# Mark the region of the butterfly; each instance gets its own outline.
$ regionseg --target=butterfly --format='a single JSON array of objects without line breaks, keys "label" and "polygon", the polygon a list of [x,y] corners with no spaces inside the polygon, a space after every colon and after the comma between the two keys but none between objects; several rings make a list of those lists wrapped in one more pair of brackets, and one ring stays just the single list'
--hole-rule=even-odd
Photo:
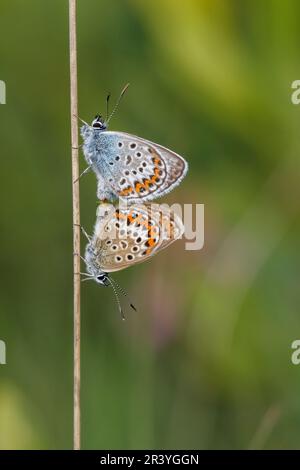
[{"label": "butterfly", "polygon": [[[124,317],[117,293],[117,288],[126,296],[125,292],[109,274],[126,268],[130,266],[147,260],[182,236],[184,232],[184,227],[180,217],[166,206],[157,204],[147,205],[136,204],[125,208],[119,206],[115,208],[112,204],[104,203],[98,206],[96,222],[93,235],[89,237],[83,229],[88,241],[85,252],[84,260],[86,265],[87,273],[82,273],[87,277],[83,280],[93,280],[103,286],[111,286],[115,293],[122,318]],[[131,304],[132,309],[136,307]]]},{"label": "butterfly", "polygon": [[[108,200],[122,199],[132,203],[151,201],[168,193],[180,183],[187,173],[188,165],[184,158],[172,151],[160,145],[139,137],[123,132],[107,130],[108,124],[129,84],[123,90],[110,116],[103,120],[101,116],[97,115],[90,125],[86,123],[81,127],[81,135],[83,139],[83,152],[88,165],[83,174],[92,169],[98,178],[97,196],[101,201]],[[107,100],[107,117],[108,115],[108,106],[109,94]]]}]

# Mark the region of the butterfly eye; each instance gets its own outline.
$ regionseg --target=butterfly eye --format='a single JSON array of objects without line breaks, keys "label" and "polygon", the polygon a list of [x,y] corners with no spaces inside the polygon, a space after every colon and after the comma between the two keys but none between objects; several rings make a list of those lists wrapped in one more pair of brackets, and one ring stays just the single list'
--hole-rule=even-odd
[{"label": "butterfly eye", "polygon": [[100,115],[96,115],[95,119],[92,122],[92,126],[94,129],[105,130],[106,128],[106,126]]},{"label": "butterfly eye", "polygon": [[103,285],[107,285],[108,284],[107,275],[105,274],[101,274],[103,275],[98,275],[96,278],[97,282]]},{"label": "butterfly eye", "polygon": [[93,128],[97,129],[101,129],[102,126],[101,125],[99,122],[94,122],[92,125]]}]

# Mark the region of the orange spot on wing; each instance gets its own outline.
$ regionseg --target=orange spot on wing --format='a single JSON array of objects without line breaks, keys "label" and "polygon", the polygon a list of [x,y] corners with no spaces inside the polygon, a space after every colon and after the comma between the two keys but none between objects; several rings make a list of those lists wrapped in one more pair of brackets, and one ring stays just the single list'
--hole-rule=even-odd
[{"label": "orange spot on wing", "polygon": [[121,191],[119,192],[120,196],[127,196],[135,191],[138,195],[140,193],[142,189],[149,190],[149,186],[153,184],[158,180],[161,173],[159,166],[161,163],[161,159],[157,157],[153,157],[152,160],[154,164],[154,173],[151,177],[150,179],[145,178],[142,182],[136,182],[134,186],[134,188],[130,186],[129,186]]},{"label": "orange spot on wing", "polygon": [[160,158],[156,157],[153,157],[152,162],[153,160],[154,165],[156,166],[160,165],[161,161]]},{"label": "orange spot on wing", "polygon": [[148,236],[151,240],[155,235],[155,229],[152,225],[148,230]]},{"label": "orange spot on wing", "polygon": [[125,219],[127,218],[125,214],[119,212],[119,210],[117,210],[116,213],[116,217],[118,220],[121,219]]},{"label": "orange spot on wing", "polygon": [[135,189],[137,193],[139,193],[142,187],[143,189],[144,185],[141,183],[136,183],[135,185]]},{"label": "orange spot on wing", "polygon": [[133,188],[130,186],[128,186],[128,187],[124,189],[121,191],[120,191],[119,195],[124,196],[125,196],[131,193],[132,191],[133,193]]}]

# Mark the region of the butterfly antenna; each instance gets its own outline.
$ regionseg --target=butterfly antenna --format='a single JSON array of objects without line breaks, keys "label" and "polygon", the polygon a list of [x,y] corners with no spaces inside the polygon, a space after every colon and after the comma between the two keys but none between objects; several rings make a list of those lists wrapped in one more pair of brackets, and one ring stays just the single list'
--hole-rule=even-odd
[{"label": "butterfly antenna", "polygon": [[111,277],[110,279],[124,296],[127,298],[128,298],[130,306],[133,310],[137,311],[137,310],[133,303],[132,304],[128,294],[125,290],[125,289],[120,286],[116,280]]},{"label": "butterfly antenna", "polygon": [[127,83],[121,92],[119,97],[113,109],[113,110],[110,115],[106,121],[106,125],[108,124],[112,117],[115,113],[119,105],[121,100],[128,88],[130,84],[128,83]]},{"label": "butterfly antenna", "polygon": [[113,283],[109,277],[107,277],[107,281],[108,280],[110,284],[113,289],[116,299],[119,310],[122,320],[125,320],[125,316],[121,306],[120,300],[116,289]]},{"label": "butterfly antenna", "polygon": [[80,121],[86,125],[86,126],[91,127],[88,123],[79,117],[78,115],[74,114],[74,118],[75,117]]},{"label": "butterfly antenna", "polygon": [[106,115],[105,122],[108,122],[109,114],[109,102],[111,94],[110,91],[107,95],[106,100]]}]

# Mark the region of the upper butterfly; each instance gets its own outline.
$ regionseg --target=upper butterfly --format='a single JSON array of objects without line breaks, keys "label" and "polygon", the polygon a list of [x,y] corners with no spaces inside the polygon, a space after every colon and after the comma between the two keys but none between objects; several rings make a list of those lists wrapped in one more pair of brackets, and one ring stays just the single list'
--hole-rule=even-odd
[{"label": "upper butterfly", "polygon": [[81,128],[81,135],[83,139],[83,150],[88,166],[84,173],[90,169],[94,171],[98,179],[97,196],[100,200],[112,200],[117,199],[126,200],[130,203],[153,200],[166,194],[179,184],[187,173],[188,165],[184,158],[172,151],[160,145],[136,136],[127,133],[107,130],[108,120],[103,120],[98,114],[89,126],[86,122]]}]

